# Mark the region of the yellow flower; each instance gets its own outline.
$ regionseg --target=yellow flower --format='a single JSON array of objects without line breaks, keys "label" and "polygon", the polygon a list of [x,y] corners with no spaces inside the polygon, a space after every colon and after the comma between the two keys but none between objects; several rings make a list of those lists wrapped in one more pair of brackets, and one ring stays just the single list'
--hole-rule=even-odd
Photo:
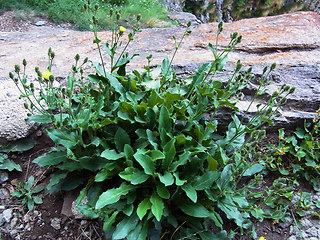
[{"label": "yellow flower", "polygon": [[51,72],[47,70],[47,71],[42,72],[42,75],[44,79],[48,80],[49,78],[52,74]]},{"label": "yellow flower", "polygon": [[119,29],[120,33],[122,33],[126,31],[126,30],[127,29],[122,26],[120,26]]},{"label": "yellow flower", "polygon": [[263,237],[260,237],[259,240],[267,240]]}]

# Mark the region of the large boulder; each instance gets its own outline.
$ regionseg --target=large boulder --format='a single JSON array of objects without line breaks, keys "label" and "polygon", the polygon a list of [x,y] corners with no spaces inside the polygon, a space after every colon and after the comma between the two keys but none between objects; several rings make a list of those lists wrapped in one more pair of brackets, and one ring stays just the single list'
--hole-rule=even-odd
[{"label": "large boulder", "polygon": [[[291,95],[286,106],[282,109],[283,117],[279,119],[277,127],[293,127],[304,119],[313,117],[320,104],[320,21],[320,16],[314,12],[298,12],[276,16],[250,19],[224,24],[224,30],[219,39],[219,47],[220,51],[229,42],[230,34],[236,31],[243,36],[243,40],[229,56],[229,64],[224,71],[217,76],[222,79],[227,78],[239,58],[245,66],[253,66],[255,74],[260,75],[264,66],[270,65],[274,62],[279,65],[271,77],[272,82],[269,88],[273,90],[286,83],[296,87],[296,93]],[[8,72],[12,70],[14,65],[21,62],[24,57],[28,62],[27,69],[30,79],[35,76],[33,70],[35,66],[39,66],[42,72],[47,68],[47,48],[52,47],[56,54],[52,71],[56,77],[66,77],[71,68],[75,54],[79,53],[82,58],[88,57],[94,61],[99,61],[96,46],[92,44],[93,33],[87,32],[77,32],[69,30],[54,29],[50,31],[45,27],[35,27],[24,33],[15,32],[2,34],[0,40],[1,62],[6,64],[0,65],[0,85],[4,91],[0,91],[0,139],[13,140],[27,135],[32,126],[23,124],[26,116],[22,109],[18,110],[18,106],[22,107],[22,103],[17,100],[17,90],[13,84],[8,84]],[[186,37],[173,63],[179,75],[191,74],[200,64],[212,60],[213,56],[208,47],[208,42],[215,43],[218,23],[209,23],[192,27],[192,33]],[[140,53],[130,64],[130,68],[136,68],[140,69],[147,63],[146,56],[153,54],[153,65],[160,64],[165,54],[171,57],[174,51],[174,40],[171,36],[181,37],[185,29],[177,27],[158,29],[145,29],[140,33],[136,35],[135,42],[130,48],[130,53]],[[103,41],[109,40],[112,33],[105,31],[98,34]],[[256,84],[252,83],[252,88]]]}]

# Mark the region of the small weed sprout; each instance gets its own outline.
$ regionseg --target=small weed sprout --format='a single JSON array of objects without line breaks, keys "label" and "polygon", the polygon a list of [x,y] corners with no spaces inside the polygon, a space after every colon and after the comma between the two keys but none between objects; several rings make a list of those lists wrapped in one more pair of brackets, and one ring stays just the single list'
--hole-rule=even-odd
[{"label": "small weed sprout", "polygon": [[42,200],[39,196],[33,196],[36,194],[42,191],[44,187],[40,186],[35,187],[34,184],[34,177],[32,176],[30,176],[27,182],[20,183],[18,184],[16,192],[12,193],[11,195],[16,197],[18,198],[22,198],[22,205],[26,205],[29,210],[33,210],[35,204],[42,204],[43,201]]}]

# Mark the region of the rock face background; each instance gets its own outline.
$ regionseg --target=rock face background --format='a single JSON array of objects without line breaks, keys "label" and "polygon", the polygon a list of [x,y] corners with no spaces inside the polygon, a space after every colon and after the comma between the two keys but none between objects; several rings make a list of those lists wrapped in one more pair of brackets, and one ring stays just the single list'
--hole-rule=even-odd
[{"label": "rock face background", "polygon": [[[239,58],[245,66],[253,66],[255,74],[260,75],[264,67],[275,62],[279,65],[270,78],[273,83],[268,87],[273,91],[285,83],[297,88],[296,93],[291,95],[283,111],[283,117],[279,119],[277,127],[293,127],[304,118],[311,119],[320,105],[320,16],[314,12],[298,12],[289,14],[269,17],[247,19],[225,24],[224,31],[219,40],[219,50],[229,42],[230,34],[236,31],[243,36],[243,40],[229,56],[229,63],[224,71],[219,74],[218,78],[225,79],[232,71]],[[98,61],[97,49],[92,43],[93,34],[89,32],[79,32],[63,29],[52,28],[44,26],[38,27],[34,26],[26,32],[1,32],[0,39],[0,141],[14,140],[27,135],[33,126],[24,124],[26,116],[21,101],[17,100],[18,94],[17,89],[8,77],[8,72],[13,70],[14,65],[22,62],[23,57],[28,61],[27,72],[31,80],[36,76],[33,70],[35,66],[39,66],[41,71],[47,70],[47,51],[50,46],[56,54],[52,71],[55,76],[65,78],[73,65],[75,53],[79,53],[82,58],[87,57],[94,61]],[[217,28],[217,23],[208,23],[192,27],[192,34],[186,37],[173,63],[177,71],[181,76],[192,73],[200,64],[213,60],[213,55],[207,46],[209,42],[215,43]],[[137,35],[133,44],[130,48],[130,53],[141,53],[131,63],[130,68],[136,68],[140,69],[147,64],[146,56],[153,54],[153,65],[160,64],[165,55],[172,56],[174,49],[174,41],[171,35],[176,35],[178,40],[185,30],[179,27],[160,29],[145,29]],[[107,31],[97,34],[104,42],[110,39],[111,33]],[[251,99],[249,94],[245,99]]]},{"label": "rock face background", "polygon": [[196,15],[198,19],[204,22],[222,21],[227,22],[247,18],[275,15],[302,10],[311,10],[320,13],[320,0],[271,0],[267,1],[263,0],[163,0],[164,6],[165,4],[170,11],[185,11],[190,12]]}]

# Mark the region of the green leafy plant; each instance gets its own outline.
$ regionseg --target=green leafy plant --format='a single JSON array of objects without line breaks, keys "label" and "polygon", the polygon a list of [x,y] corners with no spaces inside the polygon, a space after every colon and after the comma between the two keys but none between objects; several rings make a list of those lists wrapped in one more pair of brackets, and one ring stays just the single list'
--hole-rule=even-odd
[{"label": "green leafy plant", "polygon": [[[183,40],[190,32],[189,26],[179,42],[175,37],[175,51],[170,61],[166,56],[161,65],[155,68],[149,67],[153,56],[147,56],[148,63],[143,72],[135,70],[128,74],[127,65],[135,56],[125,52],[138,28],[129,33],[127,43],[121,42],[125,29],[121,27],[112,29],[112,40],[105,43],[106,52],[110,58],[110,68],[106,65],[102,56],[98,34],[94,31],[94,43],[97,45],[101,63],[90,62],[97,73],[85,76],[82,66],[88,62],[86,58],[80,64],[80,56],[76,54],[72,72],[67,78],[67,86],[53,87],[54,76],[51,67],[55,54],[49,49],[49,69],[42,73],[37,67],[38,82],[28,82],[25,72],[27,61],[23,62],[23,71],[16,65],[14,73],[9,74],[27,101],[25,107],[30,110],[28,121],[47,124],[47,134],[57,145],[52,151],[33,160],[41,166],[50,166],[54,169],[47,190],[52,192],[62,190],[68,191],[84,185],[77,200],[78,207],[83,214],[103,220],[107,238],[118,239],[227,239],[227,233],[224,229],[225,219],[233,221],[238,227],[241,234],[245,232],[254,234],[254,228],[249,216],[255,216],[260,220],[271,215],[261,210],[258,217],[256,204],[264,194],[252,193],[248,201],[249,190],[257,187],[261,181],[259,175],[265,167],[260,161],[256,146],[266,134],[260,129],[265,122],[271,124],[279,108],[294,89],[286,86],[275,92],[265,104],[258,105],[256,115],[246,116],[253,103],[249,104],[247,111],[241,117],[237,104],[242,91],[253,77],[250,69],[243,71],[241,61],[238,62],[233,74],[225,84],[214,79],[215,74],[223,69],[228,60],[228,54],[242,39],[237,33],[233,33],[229,44],[223,51],[218,52],[218,42],[208,45],[216,60],[200,66],[193,75],[185,79],[179,79],[172,68],[172,62]],[[218,133],[218,121],[214,119],[217,112],[223,108],[228,108],[232,119],[226,130]],[[252,101],[266,92],[267,76],[274,69],[275,65],[265,68],[256,93]],[[240,187],[240,180],[251,178],[250,182]],[[220,231],[215,234],[210,230],[213,223]],[[218,30],[217,40],[223,29],[222,22]],[[210,119],[204,120],[204,113],[210,113]],[[91,13],[96,11],[86,6]],[[93,30],[96,23],[93,16]],[[36,83],[40,93],[36,91]]]},{"label": "green leafy plant", "polygon": [[34,177],[32,176],[30,176],[26,182],[20,183],[19,184],[17,187],[17,188],[16,192],[15,192],[10,195],[20,198],[22,198],[22,205],[27,205],[27,207],[29,210],[33,210],[35,204],[40,204],[43,202],[41,198],[38,196],[34,196],[34,194],[36,194],[42,191],[44,187],[40,186],[34,187]]},{"label": "green leafy plant", "polygon": [[320,134],[319,109],[312,124],[305,121],[303,128],[299,127],[294,131],[292,135],[287,137],[285,135],[284,129],[279,129],[279,142],[277,146],[269,146],[270,155],[269,162],[271,169],[277,169],[282,175],[291,175],[297,179],[299,176],[303,176],[306,180],[312,184],[315,190],[319,190],[319,178],[320,170],[319,172],[320,162],[320,144],[319,142]]},{"label": "green leafy plant", "polygon": [[4,170],[13,171],[13,170],[22,171],[22,170],[21,166],[10,159],[7,154],[11,152],[21,152],[26,151],[31,149],[36,145],[36,141],[35,141],[31,139],[19,139],[19,140],[11,142],[5,145],[0,145],[0,169]]}]

